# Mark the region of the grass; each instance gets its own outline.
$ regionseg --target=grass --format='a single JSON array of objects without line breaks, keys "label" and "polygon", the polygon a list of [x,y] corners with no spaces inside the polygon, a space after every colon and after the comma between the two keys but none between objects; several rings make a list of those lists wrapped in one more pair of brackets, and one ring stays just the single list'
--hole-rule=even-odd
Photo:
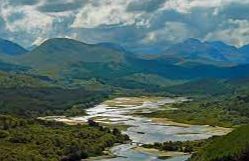
[{"label": "grass", "polygon": [[155,118],[167,118],[173,121],[183,123],[190,124],[207,125],[218,126],[227,127],[231,127],[241,123],[249,121],[249,120],[246,116],[242,116],[236,113],[231,113],[221,107],[217,104],[213,103],[211,104],[207,101],[194,101],[192,102],[186,102],[178,104],[173,104],[169,109],[169,105],[165,105],[161,107],[163,109],[162,110],[154,112],[147,114],[142,114],[145,116]]},{"label": "grass", "polygon": [[197,153],[191,157],[190,161],[247,161],[249,158],[249,136],[248,138],[249,132],[249,125],[245,125],[245,126],[240,127],[235,130],[229,134],[225,136],[221,137],[218,137],[214,139]]}]

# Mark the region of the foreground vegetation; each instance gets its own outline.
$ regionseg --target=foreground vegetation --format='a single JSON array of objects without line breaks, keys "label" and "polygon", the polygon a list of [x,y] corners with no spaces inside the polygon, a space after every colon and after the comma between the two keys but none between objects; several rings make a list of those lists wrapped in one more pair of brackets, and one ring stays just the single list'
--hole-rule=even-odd
[{"label": "foreground vegetation", "polygon": [[245,125],[235,129],[234,131],[225,136],[215,136],[205,140],[189,141],[185,141],[183,142],[179,141],[173,142],[171,141],[162,143],[146,144],[142,146],[145,148],[150,148],[157,149],[163,151],[176,151],[181,152],[188,153],[192,154],[191,158],[187,161],[248,161],[249,159],[249,125]]},{"label": "foreground vegetation", "polygon": [[174,151],[193,152],[193,154],[189,161],[249,161],[249,124],[249,115],[248,111],[249,105],[249,90],[247,84],[241,82],[235,92],[230,93],[210,95],[205,97],[195,97],[192,101],[184,102],[179,104],[167,105],[162,106],[163,110],[148,114],[142,114],[149,117],[164,118],[168,118],[174,121],[179,122],[191,124],[204,124],[216,126],[231,127],[235,127],[235,130],[226,136],[214,137],[204,141],[190,142],[174,142],[156,143],[152,145],[146,145],[144,147],[160,149],[158,150]]},{"label": "foreground vegetation", "polygon": [[9,161],[75,161],[94,156],[101,155],[105,148],[110,147],[114,145],[114,143],[122,143],[127,140],[128,140],[128,136],[123,135],[116,129],[111,130],[92,122],[87,125],[83,125],[71,126],[60,123],[20,119],[4,115],[0,115],[0,160]]},{"label": "foreground vegetation", "polygon": [[247,125],[238,128],[229,134],[225,136],[215,138],[191,157],[190,161],[248,161],[249,159],[249,125]]}]

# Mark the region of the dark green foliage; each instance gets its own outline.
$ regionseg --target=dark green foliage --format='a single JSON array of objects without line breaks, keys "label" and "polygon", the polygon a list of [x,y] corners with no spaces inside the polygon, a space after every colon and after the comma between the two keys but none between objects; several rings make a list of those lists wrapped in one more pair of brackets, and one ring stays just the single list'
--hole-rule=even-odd
[{"label": "dark green foliage", "polygon": [[192,81],[178,85],[169,87],[166,89],[168,92],[182,95],[192,95],[190,96],[197,95],[208,95],[215,96],[234,92],[236,88],[235,87],[233,84],[231,84],[225,80],[215,79],[200,79],[202,80],[198,80]]},{"label": "dark green foliage", "polygon": [[50,82],[41,80],[42,79],[37,78],[34,76],[27,75],[23,74],[16,74],[12,73],[0,72],[0,88],[15,88],[28,87],[32,88],[37,87],[46,87],[53,86]]},{"label": "dark green foliage", "polygon": [[[90,107],[91,107],[107,98],[110,92],[106,91],[91,91],[83,89],[72,89],[50,88],[8,88],[6,89],[0,89],[0,112],[3,113],[14,114],[25,117],[34,117],[44,115],[48,115],[65,114],[69,115],[80,114],[84,114],[84,109]],[[74,106],[78,104],[78,107]]]},{"label": "dark green foliage", "polygon": [[0,70],[6,72],[22,72],[26,71],[25,72],[29,69],[31,68],[19,65],[16,65],[9,63],[4,62],[0,60]]},{"label": "dark green foliage", "polygon": [[[0,116],[0,160],[9,161],[75,161],[92,156],[101,155],[104,149],[111,146],[115,143],[128,140],[127,136],[123,136],[118,129],[111,129],[104,127],[93,121],[89,120],[89,125],[79,126],[70,126],[59,123],[33,120],[26,119],[49,115],[65,115],[70,116],[85,115],[85,109],[93,106],[110,97],[120,96],[143,95],[153,95],[166,96],[169,92],[178,95],[185,95],[209,96],[194,99],[194,101],[173,105],[174,110],[165,110],[145,115],[153,117],[169,118],[176,121],[194,124],[204,124],[224,126],[231,126],[249,123],[249,100],[248,75],[249,65],[245,65],[230,67],[223,67],[211,65],[217,63],[195,63],[204,61],[199,58],[192,62],[181,62],[177,64],[178,59],[150,58],[144,59],[128,54],[122,49],[107,45],[90,45],[68,39],[51,39],[27,54],[13,57],[2,56],[3,60],[9,63],[0,62],[0,114],[11,114],[12,116]],[[248,130],[241,128],[230,135],[215,140],[193,157],[194,161],[217,161],[248,161]],[[167,142],[162,144],[145,145],[163,150],[191,152],[196,150],[203,145],[202,142]],[[195,54],[202,57],[203,49],[187,48],[191,50],[196,50]],[[13,115],[24,118],[12,118]],[[168,109],[168,105],[162,108]]]},{"label": "dark green foliage", "polygon": [[147,144],[143,145],[143,147],[148,148],[153,148],[158,149],[162,151],[176,151],[188,153],[191,153],[198,150],[199,149],[207,143],[207,140],[199,140],[197,141],[186,141],[182,142],[180,141],[172,142],[172,141],[161,143]]},{"label": "dark green foliage", "polygon": [[[120,132],[111,132],[111,130],[100,126],[90,127],[87,125],[81,125],[73,126],[65,125],[61,123],[30,120],[19,119],[8,116],[0,116],[0,128],[1,126],[0,135],[0,161],[58,161],[60,160],[65,161],[78,161],[84,158],[90,157],[92,156],[101,155],[105,148],[111,146],[115,143],[121,143],[127,140],[127,136],[121,135]],[[7,129],[3,128],[8,125]]]},{"label": "dark green foliage", "polygon": [[[245,101],[240,100],[243,95],[236,95],[223,97],[220,96],[216,98],[215,97],[205,98],[195,98],[195,100],[178,104],[173,104],[172,107],[175,110],[167,110],[168,106],[164,106],[165,110],[156,112],[149,114],[144,114],[150,117],[169,118],[175,121],[180,122],[192,124],[200,124],[217,126],[221,126],[230,127],[236,125],[246,124],[249,123],[249,115],[248,111],[249,107],[249,103]],[[244,96],[243,99],[248,98]]]},{"label": "dark green foliage", "polygon": [[249,125],[247,125],[238,128],[229,134],[225,136],[221,137],[218,137],[214,139],[203,148],[196,153],[198,154],[193,155],[190,160],[191,161],[248,161],[249,155]]}]

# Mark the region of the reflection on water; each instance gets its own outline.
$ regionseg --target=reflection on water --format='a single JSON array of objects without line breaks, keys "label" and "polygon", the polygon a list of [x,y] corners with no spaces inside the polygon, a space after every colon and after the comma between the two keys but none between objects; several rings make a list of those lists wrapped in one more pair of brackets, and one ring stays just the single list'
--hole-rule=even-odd
[{"label": "reflection on water", "polygon": [[[133,150],[134,146],[133,146],[129,144],[123,144],[125,145],[120,145],[113,148],[112,149],[112,153],[119,157],[111,159],[105,159],[101,161],[165,161],[165,158],[164,160],[160,159],[159,160],[157,155],[155,155],[147,153],[140,152]],[[185,156],[176,157],[168,159],[166,160],[169,161],[184,161],[188,159],[189,157],[189,155],[185,155]]]},{"label": "reflection on water", "polygon": [[[67,119],[71,121],[78,122],[86,121],[89,119],[93,119],[98,122],[109,124],[127,125],[130,126],[127,130],[122,132],[128,135],[134,144],[134,145],[127,144],[115,146],[111,150],[114,155],[118,156],[117,158],[109,159],[102,161],[160,161],[157,155],[144,152],[140,152],[133,149],[135,147],[140,144],[152,143],[156,142],[175,141],[195,140],[208,138],[214,135],[222,135],[221,131],[217,130],[215,131],[216,127],[194,125],[184,126],[176,126],[169,123],[153,123],[150,118],[134,115],[134,113],[148,113],[159,110],[161,105],[169,104],[186,101],[186,98],[178,97],[180,98],[163,98],[152,100],[146,100],[146,99],[142,101],[137,98],[119,98],[112,100],[108,103],[103,103],[87,110],[88,116],[80,117],[76,117]],[[190,156],[188,155],[184,156],[176,157],[166,160],[169,161],[184,161]],[[65,121],[65,118],[56,118],[57,121]]]}]

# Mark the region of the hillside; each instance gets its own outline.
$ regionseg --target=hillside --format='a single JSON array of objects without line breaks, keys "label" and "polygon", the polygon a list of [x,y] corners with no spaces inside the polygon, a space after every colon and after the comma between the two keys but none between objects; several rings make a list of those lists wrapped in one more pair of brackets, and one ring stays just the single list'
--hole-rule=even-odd
[{"label": "hillside", "polygon": [[27,53],[28,51],[19,45],[10,41],[2,39],[0,39],[0,54],[2,54],[12,56],[21,55]]},{"label": "hillside", "polygon": [[233,46],[231,46],[219,41],[211,42],[201,42],[200,40],[194,39],[188,39],[184,41],[171,46],[166,50],[162,52],[162,59],[170,59],[176,63],[177,64],[183,64],[191,62],[197,63],[210,64],[221,66],[228,66],[241,64],[245,64],[249,63],[247,54],[249,50],[246,50],[246,46],[243,48],[239,49]]},{"label": "hillside", "polygon": [[196,154],[193,155],[189,161],[248,161],[249,159],[249,136],[248,138],[249,132],[249,125],[245,126],[243,126],[238,128],[226,136],[216,138],[207,145]]},{"label": "hillside", "polygon": [[122,143],[128,139],[127,136],[123,135],[116,129],[111,129],[104,127],[98,125],[94,126],[85,125],[71,126],[60,123],[35,120],[27,119],[22,119],[10,116],[0,115],[0,160],[9,161],[79,161],[86,158],[95,156],[102,155],[105,148],[111,147],[116,143]]},{"label": "hillside", "polygon": [[17,88],[28,87],[32,88],[37,87],[45,87],[54,86],[51,82],[42,80],[42,79],[37,78],[34,76],[22,74],[16,74],[12,73],[0,72],[0,88]]},{"label": "hillside", "polygon": [[[86,87],[89,83],[95,86],[94,84],[102,86],[108,85],[118,87],[130,88],[131,89],[138,88],[142,89],[150,87],[154,90],[160,90],[161,87],[167,87],[202,79],[226,79],[236,77],[241,77],[248,76],[249,65],[243,65],[228,67],[223,67],[207,64],[196,63],[174,64],[171,59],[165,59],[157,58],[148,59],[143,57],[139,57],[128,52],[119,45],[109,43],[93,44],[87,44],[71,39],[57,38],[48,40],[28,53],[23,55],[12,57],[1,57],[2,61],[12,67],[19,67],[17,70],[13,69],[15,73],[21,67],[24,68],[21,72],[29,75],[37,75],[45,77],[52,80],[65,87],[76,88],[81,86]],[[216,43],[216,47],[221,44]],[[194,42],[199,43],[196,39]]]},{"label": "hillside", "polygon": [[191,96],[196,95],[201,95],[212,96],[225,94],[230,93],[232,94],[236,88],[235,86],[226,80],[222,79],[217,79],[213,78],[215,79],[199,79],[195,80],[180,84],[181,85],[175,85],[171,86],[166,89],[168,92],[177,94],[182,95],[187,95]]},{"label": "hillside", "polygon": [[69,68],[70,66],[79,64],[84,62],[89,63],[119,63],[123,61],[123,55],[120,53],[114,50],[96,45],[92,45],[81,43],[81,42],[69,39],[62,39],[51,39],[45,42],[27,54],[19,57],[18,61],[20,60],[22,64],[28,65],[35,68],[46,71],[52,73],[56,71],[60,72],[65,69]]}]

